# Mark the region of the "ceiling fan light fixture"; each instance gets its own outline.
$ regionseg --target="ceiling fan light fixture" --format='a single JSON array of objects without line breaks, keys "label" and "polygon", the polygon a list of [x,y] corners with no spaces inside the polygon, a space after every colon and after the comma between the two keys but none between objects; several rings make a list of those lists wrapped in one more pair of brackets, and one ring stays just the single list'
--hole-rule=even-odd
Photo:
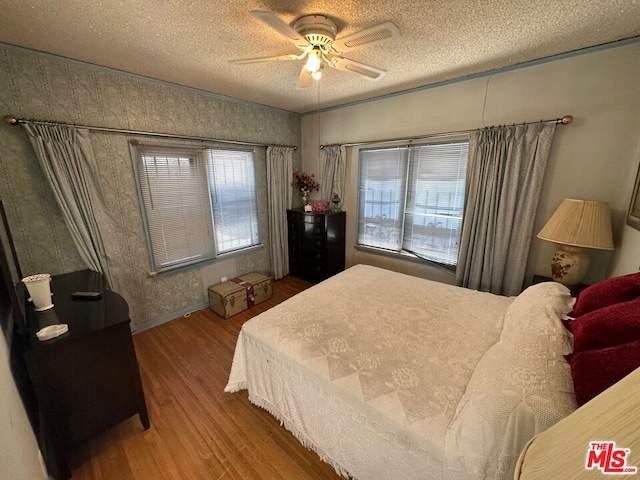
[{"label": "ceiling fan light fixture", "polygon": [[313,48],[311,52],[309,52],[308,58],[305,67],[309,73],[319,72],[321,65],[321,51],[317,48]]},{"label": "ceiling fan light fixture", "polygon": [[380,42],[395,38],[400,36],[400,31],[392,22],[388,21],[355,32],[337,39],[338,28],[335,22],[325,15],[319,14],[305,15],[299,18],[291,25],[285,22],[275,13],[267,11],[256,10],[251,12],[253,16],[294,44],[301,54],[286,54],[276,56],[229,60],[232,64],[245,64],[272,61],[287,60],[304,60],[305,64],[300,70],[299,81],[300,87],[307,87],[312,79],[319,80],[322,76],[321,69],[326,65],[334,69],[354,73],[368,80],[376,81],[383,77],[386,72],[382,69],[343,57],[343,53]]},{"label": "ceiling fan light fixture", "polygon": [[293,29],[303,36],[307,41],[313,45],[327,45],[335,39],[337,32],[337,27],[335,23],[325,15],[316,14],[302,16],[293,24]]}]

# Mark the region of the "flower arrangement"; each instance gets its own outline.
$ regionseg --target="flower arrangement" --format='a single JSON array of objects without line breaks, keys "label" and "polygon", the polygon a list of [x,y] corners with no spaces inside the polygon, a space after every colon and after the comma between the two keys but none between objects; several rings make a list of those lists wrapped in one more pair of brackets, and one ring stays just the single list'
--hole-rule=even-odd
[{"label": "flower arrangement", "polygon": [[[307,196],[312,190],[319,191],[320,184],[316,181],[313,173],[309,175],[294,170],[293,176],[293,180],[291,185],[299,189],[303,193],[303,196]],[[307,195],[304,195],[306,193]]]},{"label": "flower arrangement", "polygon": [[293,180],[291,185],[298,188],[301,192],[302,202],[306,212],[308,207],[309,197],[309,193],[313,190],[318,191],[320,185],[315,179],[314,174],[307,175],[307,174],[294,171],[293,176]]}]

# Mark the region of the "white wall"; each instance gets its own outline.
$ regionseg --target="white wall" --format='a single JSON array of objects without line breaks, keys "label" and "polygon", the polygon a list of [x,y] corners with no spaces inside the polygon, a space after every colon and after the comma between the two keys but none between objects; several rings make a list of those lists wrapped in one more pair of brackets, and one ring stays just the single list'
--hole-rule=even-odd
[{"label": "white wall", "polygon": [[[592,251],[592,265],[585,281],[592,282],[616,272],[631,272],[638,268],[637,248],[640,242],[636,232],[623,226],[637,166],[636,153],[640,138],[640,42],[602,49],[500,73],[323,112],[307,116],[303,117],[303,170],[320,173],[318,144],[346,143],[470,129],[493,125],[554,118],[569,114],[575,117],[573,125],[557,127],[534,229],[527,278],[535,274],[550,276],[550,260],[556,245],[536,239],[535,235],[564,198],[577,198],[607,201],[613,213],[616,253]],[[356,263],[375,263],[396,270],[443,281],[452,281],[453,276],[440,270],[400,260],[381,259],[354,249],[356,226],[355,218],[357,195],[357,149],[350,147],[345,208],[347,212],[347,260],[349,265]]]},{"label": "white wall", "polygon": [[34,480],[47,478],[39,462],[39,449],[11,373],[8,360],[9,356],[4,338],[0,334],[0,433],[0,480]]}]

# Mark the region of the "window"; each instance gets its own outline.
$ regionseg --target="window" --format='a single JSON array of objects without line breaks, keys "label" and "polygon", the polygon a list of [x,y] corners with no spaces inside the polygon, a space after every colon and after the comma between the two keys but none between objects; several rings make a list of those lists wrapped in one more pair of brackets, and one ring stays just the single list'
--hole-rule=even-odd
[{"label": "window", "polygon": [[161,272],[211,259],[219,255],[259,244],[258,216],[253,152],[244,150],[228,150],[183,146],[155,146],[138,144],[132,151],[143,211],[143,215],[153,270]]},{"label": "window", "polygon": [[224,253],[258,244],[259,240],[257,204],[253,152],[245,151],[209,150],[208,167],[209,181],[218,253]]},{"label": "window", "polygon": [[358,244],[398,252],[404,251],[434,262],[449,266],[456,266],[463,213],[466,171],[468,152],[468,140],[443,142],[404,147],[368,149],[360,151],[359,166]]}]

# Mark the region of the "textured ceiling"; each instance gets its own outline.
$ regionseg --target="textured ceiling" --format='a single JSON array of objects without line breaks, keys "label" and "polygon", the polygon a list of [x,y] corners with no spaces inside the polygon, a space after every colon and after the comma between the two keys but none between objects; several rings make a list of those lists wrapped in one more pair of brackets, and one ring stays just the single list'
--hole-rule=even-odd
[{"label": "textured ceiling", "polygon": [[[30,48],[237,98],[301,113],[427,85],[640,35],[640,0],[347,0],[307,1],[257,0],[0,0],[0,42]],[[249,14],[253,10],[273,11],[289,24],[303,14],[324,13],[338,24],[338,38],[389,19],[401,30],[400,38],[355,50],[344,56],[385,69],[387,73],[380,81],[372,82],[351,73],[329,69],[320,81],[305,89],[297,87],[302,61],[288,61],[241,65],[228,64],[228,60],[297,52],[295,46]]]}]

